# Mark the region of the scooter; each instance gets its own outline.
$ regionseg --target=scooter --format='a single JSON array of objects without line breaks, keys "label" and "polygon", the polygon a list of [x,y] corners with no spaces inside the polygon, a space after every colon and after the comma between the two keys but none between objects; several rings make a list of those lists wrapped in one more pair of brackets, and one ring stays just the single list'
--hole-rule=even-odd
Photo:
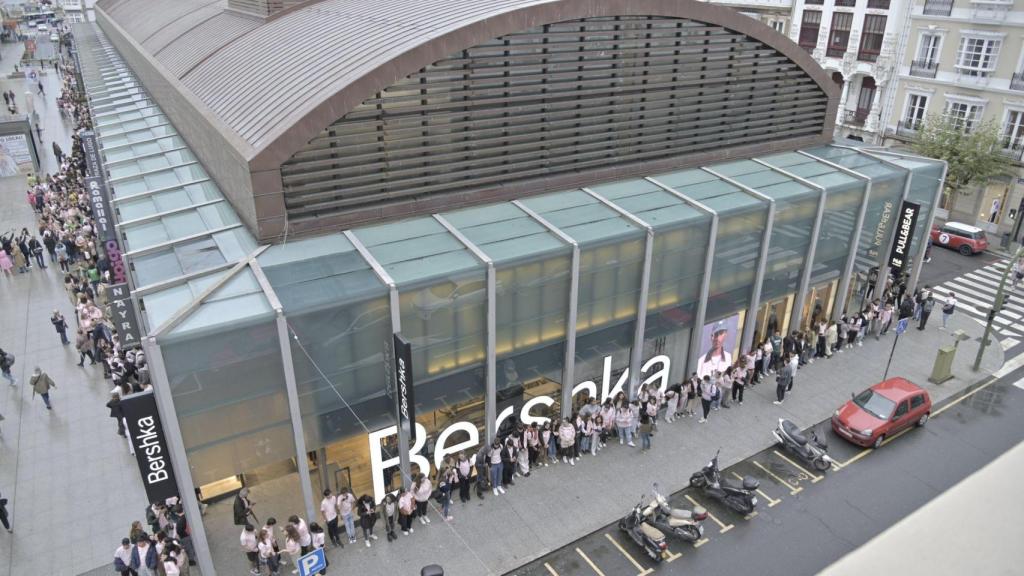
[{"label": "scooter", "polygon": [[690,479],[690,485],[703,490],[708,495],[719,500],[730,508],[745,515],[752,513],[757,503],[757,499],[753,492],[759,487],[759,480],[750,476],[744,477],[741,485],[737,485],[728,480],[721,477],[718,465],[719,449],[711,461],[701,471],[693,473]]},{"label": "scooter", "polygon": [[826,441],[819,438],[813,429],[810,430],[810,438],[804,435],[796,425],[788,419],[780,418],[778,427],[771,432],[778,443],[807,462],[811,463],[816,470],[825,471],[832,467],[833,461],[826,453],[827,447]]},{"label": "scooter", "polygon": [[697,506],[692,511],[679,508],[671,508],[666,498],[659,491],[658,486],[655,482],[653,489],[653,500],[644,508],[643,514],[649,524],[667,534],[675,536],[687,542],[695,542],[701,538],[704,531],[702,523],[708,516],[707,512],[703,507]]},{"label": "scooter", "polygon": [[640,501],[629,514],[619,520],[618,526],[620,530],[627,533],[633,541],[643,549],[651,559],[658,563],[669,556],[664,534],[659,530],[645,521],[643,496]]}]

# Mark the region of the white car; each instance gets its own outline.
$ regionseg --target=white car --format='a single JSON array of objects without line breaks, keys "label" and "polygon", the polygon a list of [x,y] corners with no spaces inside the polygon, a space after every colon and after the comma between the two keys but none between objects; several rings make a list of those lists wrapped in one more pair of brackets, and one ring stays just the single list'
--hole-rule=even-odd
[{"label": "white car", "polygon": [[49,39],[53,42],[59,42],[60,40],[60,36],[58,33],[54,32],[52,34],[51,32]]},{"label": "white car", "polygon": [[38,24],[36,28],[38,32],[40,32],[45,33],[49,31],[48,25],[44,24]]}]

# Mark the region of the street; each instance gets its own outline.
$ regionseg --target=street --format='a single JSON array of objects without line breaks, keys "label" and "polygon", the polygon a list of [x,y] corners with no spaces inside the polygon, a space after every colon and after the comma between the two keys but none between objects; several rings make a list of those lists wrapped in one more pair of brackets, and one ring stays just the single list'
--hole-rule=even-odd
[{"label": "street", "polygon": [[[712,514],[704,523],[706,539],[691,546],[669,538],[670,559],[657,567],[613,524],[509,574],[515,576],[550,576],[650,574],[700,574],[704,576],[752,573],[768,575],[814,574],[873,537],[1023,440],[1024,390],[1013,385],[1024,373],[1020,371],[934,408],[933,417],[922,430],[913,428],[890,439],[878,450],[860,449],[843,441],[829,430],[827,421],[817,425],[818,434],[829,439],[829,452],[842,467],[822,474],[811,472],[791,455],[773,446],[723,471],[729,477],[751,475],[761,480],[758,508],[748,519],[729,511],[690,487],[669,498],[674,506],[692,507],[696,501]],[[705,447],[710,459],[716,447]],[[766,443],[771,439],[770,430],[765,430]],[[680,475],[689,475],[692,470],[679,470]]]}]

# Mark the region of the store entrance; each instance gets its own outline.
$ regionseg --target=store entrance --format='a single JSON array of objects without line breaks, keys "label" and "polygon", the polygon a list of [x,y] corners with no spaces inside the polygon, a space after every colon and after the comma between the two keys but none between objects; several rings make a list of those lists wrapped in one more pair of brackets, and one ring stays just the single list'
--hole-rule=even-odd
[{"label": "store entrance", "polygon": [[755,342],[759,343],[776,331],[784,336],[787,331],[795,295],[790,294],[779,298],[768,301],[762,304],[758,311],[755,335]]},{"label": "store entrance", "polygon": [[821,321],[828,321],[830,317],[830,313],[834,304],[835,297],[838,286],[838,280],[834,280],[829,283],[813,287],[808,292],[802,311],[802,317],[800,331],[812,330]]}]

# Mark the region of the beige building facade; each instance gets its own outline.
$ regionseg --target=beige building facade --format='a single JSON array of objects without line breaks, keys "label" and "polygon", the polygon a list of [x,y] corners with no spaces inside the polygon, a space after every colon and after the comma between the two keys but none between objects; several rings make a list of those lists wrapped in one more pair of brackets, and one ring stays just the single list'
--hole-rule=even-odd
[{"label": "beige building facade", "polygon": [[1024,150],[1024,1],[916,0],[911,7],[906,36],[907,44],[899,65],[897,86],[886,124],[886,145],[905,145],[911,142],[928,115],[948,114],[956,118],[969,130],[989,120],[998,126],[1002,137],[1002,152],[1013,159],[1015,167],[1013,176],[997,178],[953,196],[945,195],[938,216],[983,227],[997,243],[1008,237],[1020,240],[1020,214],[1024,185],[1021,161]]}]

